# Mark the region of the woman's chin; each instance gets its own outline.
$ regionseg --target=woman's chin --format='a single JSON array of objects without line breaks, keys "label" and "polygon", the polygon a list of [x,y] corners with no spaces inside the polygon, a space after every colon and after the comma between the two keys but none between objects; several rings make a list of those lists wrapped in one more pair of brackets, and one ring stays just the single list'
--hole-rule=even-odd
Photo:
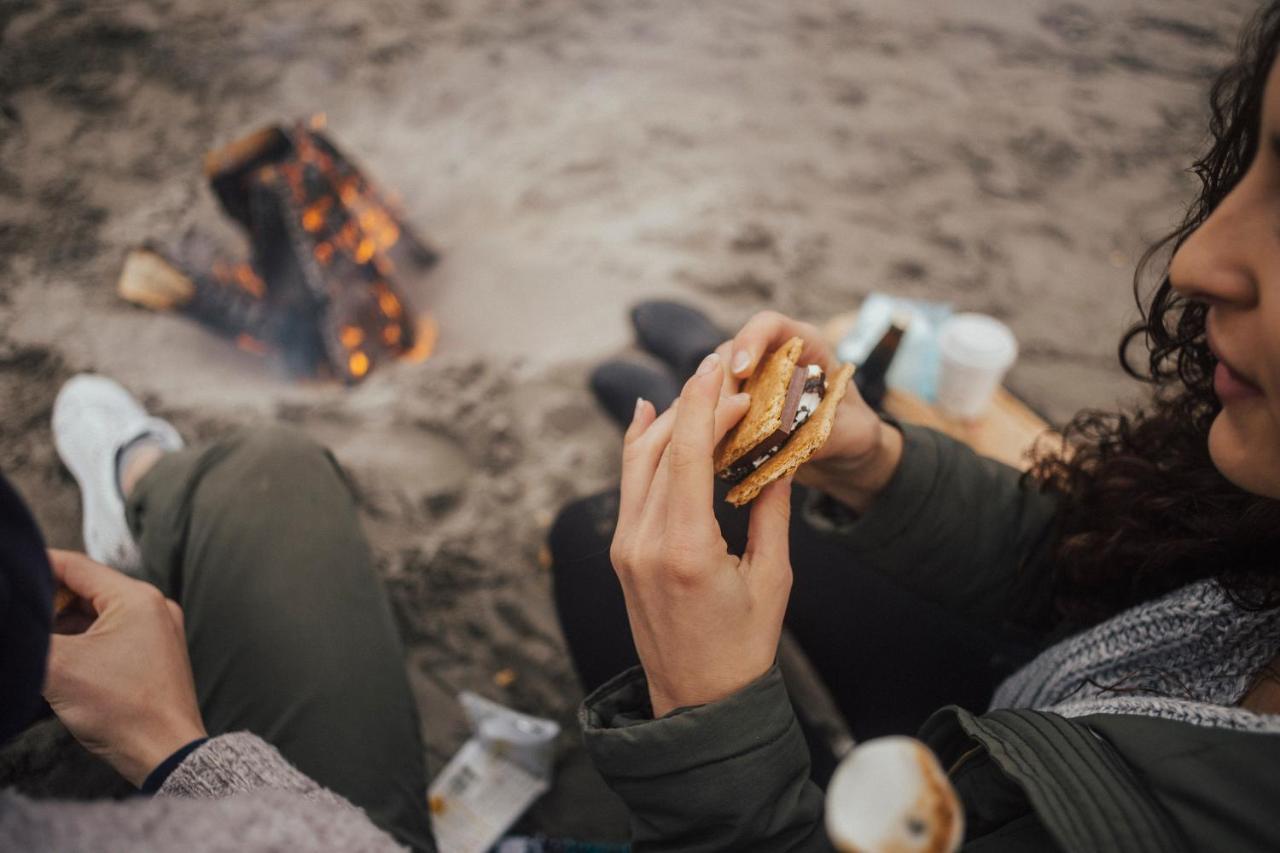
[{"label": "woman's chin", "polygon": [[1225,478],[1245,491],[1268,498],[1280,498],[1280,434],[1264,411],[1235,412],[1224,409],[1215,419],[1209,431],[1208,447],[1212,463]]}]

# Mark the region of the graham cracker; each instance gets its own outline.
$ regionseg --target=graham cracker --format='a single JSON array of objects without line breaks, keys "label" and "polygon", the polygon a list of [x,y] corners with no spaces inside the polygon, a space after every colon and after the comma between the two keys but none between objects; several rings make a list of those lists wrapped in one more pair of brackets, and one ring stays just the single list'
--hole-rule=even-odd
[{"label": "graham cracker", "polygon": [[828,440],[836,414],[836,408],[849,388],[854,371],[854,365],[846,364],[841,366],[834,377],[828,377],[826,392],[821,402],[813,414],[775,455],[731,489],[726,498],[733,505],[742,506],[755,499],[764,487],[775,480],[791,474],[809,459]]},{"label": "graham cracker", "polygon": [[764,358],[744,384],[743,390],[751,396],[749,407],[745,415],[725,436],[715,450],[714,469],[719,472],[736,462],[779,429],[789,384],[804,346],[801,337],[793,337]]}]

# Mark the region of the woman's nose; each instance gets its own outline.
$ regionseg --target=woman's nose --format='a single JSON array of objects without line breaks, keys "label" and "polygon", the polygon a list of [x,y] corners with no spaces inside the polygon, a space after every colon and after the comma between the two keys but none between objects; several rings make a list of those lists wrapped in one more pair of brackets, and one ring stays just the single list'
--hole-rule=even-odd
[{"label": "woman's nose", "polygon": [[1259,211],[1251,216],[1248,210],[1248,189],[1242,181],[1183,243],[1175,253],[1169,268],[1170,283],[1182,296],[1207,302],[1245,306],[1252,305],[1257,300],[1257,271],[1263,260],[1257,256],[1265,242],[1250,233],[1252,225],[1262,218]]}]

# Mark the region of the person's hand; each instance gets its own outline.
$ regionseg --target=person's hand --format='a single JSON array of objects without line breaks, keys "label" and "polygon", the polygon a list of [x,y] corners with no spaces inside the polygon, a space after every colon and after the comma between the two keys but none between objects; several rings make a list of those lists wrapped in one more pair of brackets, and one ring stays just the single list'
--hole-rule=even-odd
[{"label": "person's hand", "polygon": [[44,695],[57,716],[88,750],[104,759],[134,785],[140,786],[150,772],[178,749],[206,734],[196,698],[180,607],[150,584],[133,579],[77,553],[51,550],[49,556],[56,578],[81,600],[72,606],[97,615],[83,632],[75,635],[55,634],[51,641]]},{"label": "person's hand", "polygon": [[[864,510],[892,476],[902,455],[902,433],[884,422],[861,398],[855,387],[851,387],[839,403],[829,439],[795,475],[800,482],[826,492],[859,511]],[[737,391],[743,379],[751,375],[762,356],[798,335],[805,343],[799,364],[819,364],[829,377],[835,373],[839,365],[819,330],[813,325],[797,321],[773,311],[764,311],[753,316],[734,338],[721,345],[716,351],[730,368],[725,374],[723,393],[730,394]]]},{"label": "person's hand", "polygon": [[713,450],[718,440],[746,413],[747,395],[720,396],[723,374],[718,356],[712,354],[686,386],[675,405],[658,418],[652,405],[641,400],[625,437],[618,522],[610,554],[624,591],[634,641],[647,677],[654,716],[659,717],[676,708],[709,703],[730,695],[765,673],[774,663],[791,583],[789,552],[790,479],[775,481],[752,504],[747,547],[741,560],[729,553],[713,512],[714,491]]}]

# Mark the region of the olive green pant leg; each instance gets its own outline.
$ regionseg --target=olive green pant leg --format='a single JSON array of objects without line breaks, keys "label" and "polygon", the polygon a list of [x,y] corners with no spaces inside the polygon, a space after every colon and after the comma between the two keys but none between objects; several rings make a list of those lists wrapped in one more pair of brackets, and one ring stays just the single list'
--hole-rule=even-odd
[{"label": "olive green pant leg", "polygon": [[425,769],[416,707],[406,677],[402,644],[359,523],[349,487],[331,454],[298,431],[272,427],[236,432],[215,443],[165,456],[141,480],[128,501],[129,522],[144,552],[144,576],[181,604],[199,701],[210,734],[248,729],[271,743],[307,775],[365,809],[373,821],[416,849],[434,850],[425,803]]}]

